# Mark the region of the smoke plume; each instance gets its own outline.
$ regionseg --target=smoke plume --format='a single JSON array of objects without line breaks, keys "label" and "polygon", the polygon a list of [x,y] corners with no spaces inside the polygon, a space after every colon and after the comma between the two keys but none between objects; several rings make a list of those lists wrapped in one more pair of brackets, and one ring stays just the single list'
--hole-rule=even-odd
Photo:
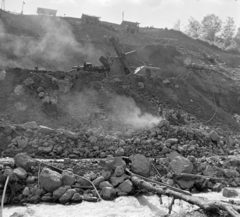
[{"label": "smoke plume", "polygon": [[[4,27],[5,22],[0,20],[0,54],[1,52],[0,66],[5,67],[13,67],[32,68],[38,65],[40,69],[60,70],[66,70],[70,68],[74,65],[81,64],[85,60],[91,61],[95,64],[97,64],[98,60],[102,53],[94,48],[90,43],[81,44],[75,39],[75,35],[73,33],[73,27],[67,22],[59,18],[41,17],[35,16],[35,23],[39,25],[34,25],[26,19],[26,23],[18,24],[16,19],[12,21]],[[20,19],[24,19],[20,15],[19,20]],[[14,30],[14,34],[10,33]],[[11,15],[14,16],[19,16],[19,15]]]},{"label": "smoke plume", "polygon": [[[143,113],[136,103],[133,98],[131,98],[114,94],[105,93],[104,94],[93,90],[85,90],[81,92],[60,97],[63,103],[65,111],[74,119],[81,122],[87,119],[94,121],[100,121],[98,126],[104,127],[104,123],[106,123],[105,128],[106,131],[111,125],[111,129],[127,129],[131,128],[136,129],[150,128],[156,125],[160,122],[161,118],[154,116],[149,113]],[[104,103],[102,99],[106,99]],[[96,127],[96,124],[93,125]]]}]

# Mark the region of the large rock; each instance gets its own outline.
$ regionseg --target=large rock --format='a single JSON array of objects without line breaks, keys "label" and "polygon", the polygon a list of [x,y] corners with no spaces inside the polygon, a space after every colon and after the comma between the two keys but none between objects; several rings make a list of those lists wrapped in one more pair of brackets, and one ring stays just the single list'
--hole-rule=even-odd
[{"label": "large rock", "polygon": [[212,177],[213,176],[216,174],[216,170],[215,172],[213,168],[211,165],[207,165],[206,169],[203,171],[203,175]]},{"label": "large rock", "polygon": [[68,138],[73,140],[77,140],[78,138],[78,134],[76,133],[74,133],[70,131],[64,131],[63,134]]},{"label": "large rock", "polygon": [[123,156],[125,153],[124,149],[120,147],[115,151],[115,156]]},{"label": "large rock", "polygon": [[172,151],[171,153],[167,154],[166,155],[170,162],[171,161],[176,157],[179,156],[182,156],[176,151]]},{"label": "large rock", "polygon": [[19,96],[24,94],[24,86],[20,85],[17,85],[14,90],[14,93]]},{"label": "large rock", "polygon": [[126,167],[126,163],[125,162],[122,158],[123,157],[114,157],[110,155],[109,155],[106,160],[106,167],[110,170],[115,170],[117,166],[123,166],[124,168]]},{"label": "large rock", "polygon": [[101,182],[105,181],[105,178],[102,176],[101,176],[97,178],[93,181],[93,183],[97,188]]},{"label": "large rock", "polygon": [[195,180],[189,180],[179,179],[181,180],[177,180],[178,185],[183,189],[190,189],[194,186]]},{"label": "large rock", "polygon": [[27,175],[27,173],[23,168],[19,167],[17,169],[16,167],[13,171],[13,174],[17,176],[18,178],[22,179],[26,179]]},{"label": "large rock", "polygon": [[21,125],[22,128],[26,130],[29,129],[34,130],[38,128],[38,126],[36,122],[34,121],[30,122],[28,122]]},{"label": "large rock", "polygon": [[76,192],[76,190],[74,189],[69,189],[59,198],[59,202],[65,204],[69,202],[72,198],[73,196]]},{"label": "large rock", "polygon": [[15,154],[14,161],[16,166],[19,167],[24,168],[26,170],[30,168],[32,166],[34,166],[38,163],[31,158],[25,153],[20,153],[16,155]]},{"label": "large rock", "polygon": [[76,203],[81,203],[83,199],[82,197],[79,193],[75,193],[72,198],[72,201]]},{"label": "large rock", "polygon": [[66,170],[65,169],[62,173],[62,181],[63,185],[68,185],[70,186],[74,184],[75,182],[75,176],[72,171]]},{"label": "large rock", "polygon": [[52,192],[54,191],[62,185],[62,175],[57,172],[52,170],[48,168],[43,168],[42,172],[40,174],[40,178],[39,176],[40,183],[43,189],[48,192]]},{"label": "large rock", "polygon": [[61,186],[61,187],[57,189],[53,192],[53,197],[52,195],[53,200],[58,200],[69,188],[70,190],[70,186]]},{"label": "large rock", "polygon": [[212,141],[217,142],[221,141],[220,140],[220,137],[218,133],[217,132],[213,130],[214,131],[211,131],[209,135]]},{"label": "large rock", "polygon": [[18,148],[23,149],[27,147],[28,145],[29,139],[28,138],[23,136],[24,137],[20,136],[18,136],[17,135],[16,140],[18,144]]},{"label": "large rock", "polygon": [[237,197],[239,194],[237,190],[229,188],[224,188],[222,192],[222,195],[225,197]]},{"label": "large rock", "polygon": [[124,183],[125,177],[124,176],[118,177],[112,176],[110,179],[111,184],[115,187],[116,186],[122,183],[123,181]]},{"label": "large rock", "polygon": [[193,165],[191,161],[186,158],[182,157],[183,156],[179,156],[175,157],[170,163],[170,166],[174,173],[176,174],[187,173],[191,173],[193,169]]},{"label": "large rock", "polygon": [[122,191],[120,192],[123,192],[128,193],[132,191],[133,187],[133,186],[132,182],[128,179],[126,180],[117,187]]},{"label": "large rock", "polygon": [[151,165],[147,158],[143,155],[139,154],[134,155],[130,156],[130,159],[132,162],[131,168],[132,172],[137,174],[140,175],[147,177],[149,176],[150,168],[151,170]]},{"label": "large rock", "polygon": [[117,166],[114,172],[114,175],[118,177],[123,175],[124,173],[124,168],[121,166]]},{"label": "large rock", "polygon": [[113,187],[108,181],[104,181],[99,184],[99,188],[102,189],[105,187]]},{"label": "large rock", "polygon": [[116,196],[116,190],[114,188],[110,187],[104,187],[101,192],[102,198],[106,200],[113,200]]}]

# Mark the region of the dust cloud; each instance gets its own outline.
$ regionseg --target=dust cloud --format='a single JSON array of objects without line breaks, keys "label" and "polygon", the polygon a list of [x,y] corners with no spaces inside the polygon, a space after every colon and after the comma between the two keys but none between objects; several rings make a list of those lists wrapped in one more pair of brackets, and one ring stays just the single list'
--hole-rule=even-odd
[{"label": "dust cloud", "polygon": [[[137,129],[150,128],[158,124],[162,119],[149,113],[143,113],[136,103],[133,98],[123,96],[110,93],[100,93],[96,91],[92,90],[85,90],[81,92],[69,95],[61,96],[61,100],[63,104],[65,110],[71,117],[79,122],[90,120],[95,122],[94,127],[97,127],[97,121],[99,121],[99,126],[107,130],[111,125],[111,129],[117,129],[120,127],[123,129],[130,129],[128,128]],[[105,99],[106,101],[104,102],[100,99]],[[106,124],[104,127],[104,122]]]},{"label": "dust cloud", "polygon": [[161,118],[151,115],[153,114],[147,113],[143,113],[140,108],[136,105],[136,103],[133,98],[131,98],[124,96],[116,95],[111,99],[109,104],[112,109],[112,114],[122,123],[126,125],[128,125],[134,128],[134,129],[149,128],[153,126],[158,124],[161,120]]},{"label": "dust cloud", "polygon": [[[69,69],[74,65],[81,64],[85,60],[89,60],[96,64],[102,53],[94,48],[90,43],[80,44],[75,38],[72,26],[64,20],[57,18],[44,17],[40,18],[36,17],[36,19],[42,19],[35,23],[40,23],[37,27],[32,26],[33,30],[29,30],[31,34],[33,33],[37,35],[31,37],[22,35],[24,26],[19,28],[15,28],[13,20],[12,28],[17,29],[18,32],[13,34],[9,34],[0,19],[0,51],[3,55],[0,60],[0,67],[4,68],[7,67],[11,67],[32,68],[38,65],[40,69],[61,70],[65,70]],[[7,26],[9,30],[11,27]]]}]

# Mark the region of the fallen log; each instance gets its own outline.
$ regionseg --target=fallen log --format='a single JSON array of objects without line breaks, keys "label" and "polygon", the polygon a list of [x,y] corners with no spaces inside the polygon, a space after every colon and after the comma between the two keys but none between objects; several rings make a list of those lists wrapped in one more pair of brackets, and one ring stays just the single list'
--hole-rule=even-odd
[{"label": "fallen log", "polygon": [[180,193],[188,195],[191,195],[191,193],[187,191],[182,190],[169,185],[162,182],[160,182],[144,177],[133,173],[128,169],[126,169],[126,172],[130,174],[132,176],[136,176],[147,181],[154,183],[158,185],[168,187],[168,188]]},{"label": "fallen log", "polygon": [[185,201],[193,205],[195,205],[199,207],[203,210],[207,212],[212,211],[216,213],[220,211],[218,210],[225,211],[229,216],[234,217],[240,217],[240,206],[229,204],[224,203],[217,201],[209,201],[208,199],[204,199],[200,197],[183,194],[179,192],[173,190],[167,187],[166,186],[162,187],[158,185],[152,184],[141,179],[134,175],[132,175],[131,178],[132,183],[137,186],[141,189],[144,189],[150,192],[156,193],[158,195],[165,195],[177,199]]},{"label": "fallen log", "polygon": [[182,174],[176,175],[182,177],[197,178],[202,178],[212,180],[223,180],[223,178],[215,177],[207,176],[196,174],[180,173]]}]

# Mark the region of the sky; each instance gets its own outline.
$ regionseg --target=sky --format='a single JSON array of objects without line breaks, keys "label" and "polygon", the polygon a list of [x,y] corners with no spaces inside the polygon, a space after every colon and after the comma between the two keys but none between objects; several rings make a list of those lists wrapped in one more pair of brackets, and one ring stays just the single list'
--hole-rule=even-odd
[{"label": "sky", "polygon": [[[240,27],[240,0],[24,0],[25,4],[23,10],[23,14],[36,14],[37,7],[40,7],[58,10],[57,14],[58,16],[81,17],[82,13],[93,15],[101,17],[101,20],[120,24],[122,20],[122,15],[124,10],[124,20],[136,22],[140,22],[140,26],[153,26],[159,28],[172,28],[179,18],[181,22],[181,30],[183,30],[187,24],[190,17],[193,17],[199,21],[205,16],[212,13],[220,17],[224,21],[228,17],[233,17],[235,22],[236,26]],[[23,0],[0,0],[1,1],[5,1],[5,10],[20,13],[22,9]]]}]

